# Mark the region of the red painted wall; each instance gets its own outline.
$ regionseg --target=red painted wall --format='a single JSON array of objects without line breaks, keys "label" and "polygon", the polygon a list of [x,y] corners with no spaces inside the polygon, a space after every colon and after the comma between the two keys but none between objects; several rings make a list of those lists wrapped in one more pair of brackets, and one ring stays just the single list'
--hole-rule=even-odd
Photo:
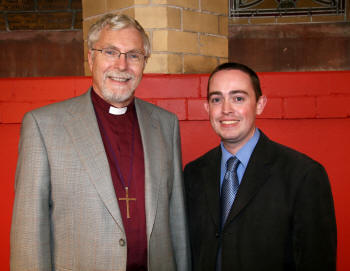
[{"label": "red painted wall", "polygon": [[[350,71],[332,72],[276,73],[260,73],[263,91],[268,97],[268,103],[263,114],[258,121],[258,126],[272,139],[301,151],[322,163],[327,169],[330,179],[334,197],[338,229],[338,270],[343,271],[350,270],[350,258],[346,257],[350,252],[350,220],[347,208],[350,203],[348,192],[350,188],[349,178],[350,174],[350,99]],[[9,237],[14,195],[14,181],[20,125],[24,113],[32,109],[78,95],[86,91],[90,84],[91,79],[87,77],[57,77],[53,78],[30,78],[0,79],[0,182],[0,237],[2,241],[0,248],[0,265],[3,270],[9,270]],[[212,130],[207,119],[207,115],[203,108],[206,92],[207,75],[145,75],[136,93],[138,97],[142,98],[176,113],[180,120],[184,164],[194,159],[219,143],[219,139]]]}]

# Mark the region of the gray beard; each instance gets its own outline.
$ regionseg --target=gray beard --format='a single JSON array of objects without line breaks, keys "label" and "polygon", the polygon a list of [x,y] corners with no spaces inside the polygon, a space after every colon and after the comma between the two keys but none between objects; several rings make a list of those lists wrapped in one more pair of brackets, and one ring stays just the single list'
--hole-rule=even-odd
[{"label": "gray beard", "polygon": [[116,93],[106,88],[103,88],[102,91],[102,95],[107,102],[111,104],[119,103],[123,103],[129,100],[134,95],[135,91],[135,89],[134,89],[130,92],[125,93],[121,94]]},{"label": "gray beard", "polygon": [[[101,93],[105,100],[111,104],[125,103],[133,97],[136,89],[140,82],[142,78],[142,75],[136,83],[135,81],[133,86],[131,90],[126,92],[122,86],[119,90],[123,92],[124,93],[119,93],[119,94],[107,88],[103,85],[101,91],[103,93]],[[117,76],[115,77],[122,76],[130,78],[132,79],[130,80],[134,80],[134,76],[129,74],[130,73],[114,71],[110,71],[104,74],[104,79],[105,81],[108,76]]]}]

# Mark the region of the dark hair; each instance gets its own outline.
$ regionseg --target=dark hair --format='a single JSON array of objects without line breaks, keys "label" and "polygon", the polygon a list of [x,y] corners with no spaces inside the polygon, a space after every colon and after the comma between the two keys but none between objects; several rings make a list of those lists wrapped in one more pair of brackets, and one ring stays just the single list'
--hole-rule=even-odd
[{"label": "dark hair", "polygon": [[231,62],[227,62],[229,63],[224,63],[216,67],[209,76],[207,90],[207,100],[209,97],[209,90],[211,78],[212,78],[214,74],[220,71],[225,70],[239,70],[249,75],[255,93],[256,99],[257,101],[262,95],[262,93],[258,76],[255,71],[252,70],[252,69],[245,65],[239,63]]}]

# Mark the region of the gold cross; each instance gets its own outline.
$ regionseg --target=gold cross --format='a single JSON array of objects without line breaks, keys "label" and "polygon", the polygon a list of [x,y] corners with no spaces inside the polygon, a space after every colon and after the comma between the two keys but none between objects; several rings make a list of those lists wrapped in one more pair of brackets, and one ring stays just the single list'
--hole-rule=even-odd
[{"label": "gold cross", "polygon": [[128,187],[125,187],[126,195],[124,198],[119,198],[119,200],[120,200],[126,201],[127,215],[128,220],[130,218],[129,205],[129,201],[136,201],[136,198],[129,198],[128,191]]}]

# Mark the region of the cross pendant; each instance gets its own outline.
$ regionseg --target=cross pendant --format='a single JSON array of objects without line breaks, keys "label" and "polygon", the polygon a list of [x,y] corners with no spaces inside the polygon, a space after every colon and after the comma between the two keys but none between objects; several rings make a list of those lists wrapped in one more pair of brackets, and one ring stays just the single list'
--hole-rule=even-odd
[{"label": "cross pendant", "polygon": [[124,201],[126,202],[127,216],[128,220],[130,217],[129,202],[130,201],[136,201],[136,198],[129,198],[128,191],[128,187],[125,187],[126,195],[124,198],[119,198],[119,200]]}]

